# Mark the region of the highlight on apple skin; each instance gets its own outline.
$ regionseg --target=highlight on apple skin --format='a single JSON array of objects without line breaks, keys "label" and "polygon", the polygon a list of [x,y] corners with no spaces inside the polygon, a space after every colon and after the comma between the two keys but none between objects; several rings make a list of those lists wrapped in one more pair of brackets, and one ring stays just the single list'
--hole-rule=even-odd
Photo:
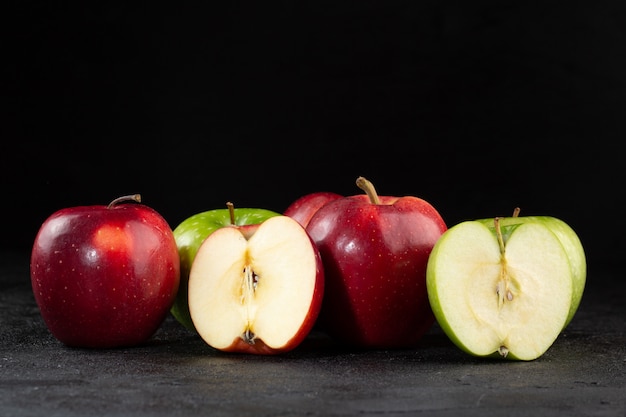
[{"label": "highlight on apple skin", "polygon": [[302,196],[293,201],[285,210],[283,214],[293,218],[299,222],[305,229],[314,214],[324,205],[329,202],[344,197],[337,193],[325,191],[313,192]]}]

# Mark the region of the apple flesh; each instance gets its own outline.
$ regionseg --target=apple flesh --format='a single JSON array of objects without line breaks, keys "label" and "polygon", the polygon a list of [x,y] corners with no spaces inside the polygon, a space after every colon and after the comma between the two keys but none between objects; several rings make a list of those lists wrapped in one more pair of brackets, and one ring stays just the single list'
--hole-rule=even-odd
[{"label": "apple flesh", "polygon": [[286,352],[298,346],[310,332],[320,312],[324,291],[324,272],[319,252],[303,227],[295,219],[282,215],[270,218],[258,224],[224,227],[217,230],[207,237],[198,250],[189,275],[189,297],[188,302],[191,319],[198,333],[207,344],[220,351],[270,355]]},{"label": "apple flesh", "polygon": [[196,331],[190,316],[188,304],[188,287],[189,273],[199,247],[206,238],[215,231],[221,228],[234,225],[238,226],[259,223],[271,217],[277,216],[281,213],[259,208],[236,208],[229,202],[226,209],[214,209],[195,214],[182,221],[173,231],[180,257],[180,287],[171,310],[172,316],[185,327],[192,331]]},{"label": "apple flesh", "polygon": [[508,219],[491,219],[492,227],[482,220],[462,222],[448,229],[441,237],[431,253],[427,270],[428,295],[436,319],[447,336],[462,350],[472,355],[482,357],[497,357],[518,360],[533,360],[543,355],[555,341],[568,321],[574,293],[574,278],[567,249],[545,222],[516,220],[511,225]]},{"label": "apple flesh", "polygon": [[349,196],[328,202],[313,215],[306,229],[318,247],[323,261],[326,279],[326,292],[318,326],[339,343],[359,348],[407,348],[415,345],[432,326],[435,320],[429,304],[426,285],[426,267],[429,255],[435,243],[447,227],[436,209],[429,202],[414,196],[379,196],[370,181],[359,176],[356,184],[368,194]]},{"label": "apple flesh", "polygon": [[[562,220],[551,216],[519,216],[515,215],[511,217],[503,217],[499,219],[499,224],[502,230],[508,230],[519,224],[530,223],[535,223],[542,224],[549,228],[556,236],[563,246],[569,259],[572,272],[573,286],[572,301],[566,322],[564,327],[568,326],[578,309],[583,295],[586,284],[587,268],[585,250],[579,237],[572,227]],[[494,219],[480,219],[479,221],[486,225],[495,232]]]},{"label": "apple flesh", "polygon": [[166,317],[177,293],[179,282],[179,258],[172,230],[163,217],[153,209],[142,204],[120,204],[130,199],[140,203],[140,195],[120,197],[107,206],[84,206],[61,209],[46,219],[37,233],[31,253],[30,270],[32,289],[42,317],[51,333],[60,341],[68,346],[90,348],[107,348],[136,345],[145,342],[154,334]]},{"label": "apple flesh", "polygon": [[306,228],[312,216],[324,205],[329,202],[343,197],[342,195],[332,192],[321,191],[323,192],[315,192],[304,195],[293,201],[285,210],[283,214],[293,218],[299,222],[302,226]]}]

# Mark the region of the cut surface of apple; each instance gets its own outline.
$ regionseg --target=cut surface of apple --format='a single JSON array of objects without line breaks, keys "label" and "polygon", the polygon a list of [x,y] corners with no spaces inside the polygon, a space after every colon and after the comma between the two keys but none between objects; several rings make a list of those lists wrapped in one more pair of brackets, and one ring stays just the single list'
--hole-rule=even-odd
[{"label": "cut surface of apple", "polygon": [[[572,272],[573,286],[572,301],[565,327],[570,323],[579,307],[584,291],[586,283],[587,268],[586,257],[582,242],[572,227],[562,220],[551,216],[524,216],[522,217],[504,217],[500,219],[499,224],[502,229],[514,229],[516,225],[527,223],[538,223],[547,226],[556,236],[564,247],[569,259]],[[479,221],[486,225],[491,229],[494,229],[494,219],[481,219]]]},{"label": "cut surface of apple", "polygon": [[454,226],[444,233],[435,246],[429,260],[427,271],[427,283],[430,303],[441,328],[458,347],[474,356],[498,356],[510,359],[531,360],[538,358],[554,343],[566,323],[572,302],[573,280],[568,256],[565,249],[555,234],[542,224],[533,223],[517,225],[504,239],[502,252],[497,233],[478,221],[465,221]]},{"label": "cut surface of apple", "polygon": [[188,303],[191,317],[198,333],[208,344],[217,349],[227,351],[246,351],[265,353],[275,353],[292,349],[302,341],[312,328],[320,309],[323,290],[323,270],[317,248],[304,229],[298,222],[286,216],[273,217],[258,225],[238,227],[224,227],[211,234],[200,247],[190,270]]}]

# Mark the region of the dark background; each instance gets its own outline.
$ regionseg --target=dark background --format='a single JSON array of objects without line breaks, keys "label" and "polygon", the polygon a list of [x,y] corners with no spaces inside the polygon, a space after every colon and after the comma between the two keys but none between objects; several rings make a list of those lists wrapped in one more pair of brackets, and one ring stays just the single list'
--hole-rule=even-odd
[{"label": "dark background", "polygon": [[509,214],[520,205],[523,215],[551,215],[565,220],[577,231],[586,248],[590,266],[619,260],[624,252],[623,140],[626,136],[626,1],[547,1],[536,4],[496,2],[406,1],[203,2],[202,6],[179,3],[137,5],[120,2],[88,2],[77,5],[15,1],[3,11],[1,161],[2,250],[29,251],[39,225],[57,209],[75,205],[106,204],[119,195],[140,192],[144,202],[161,212],[173,228],[187,216],[234,202],[237,207],[261,207],[281,211],[294,199],[313,191],[333,191],[343,194],[360,194],[353,181],[360,175],[368,177],[383,195],[417,195],[433,203],[450,226],[463,220]]}]

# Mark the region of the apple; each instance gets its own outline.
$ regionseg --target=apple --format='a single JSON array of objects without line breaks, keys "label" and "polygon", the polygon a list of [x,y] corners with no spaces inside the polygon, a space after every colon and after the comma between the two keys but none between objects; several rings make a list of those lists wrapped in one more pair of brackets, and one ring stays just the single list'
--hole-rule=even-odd
[{"label": "apple", "polygon": [[539,358],[547,351],[571,320],[580,302],[586,277],[586,260],[580,240],[571,227],[561,220],[550,216],[517,217],[517,209],[512,217],[473,220],[461,222],[446,231],[435,246],[428,262],[427,279],[429,299],[438,323],[455,345],[471,355],[529,361]]},{"label": "apple", "polygon": [[[519,216],[520,209],[517,207],[511,217],[503,217],[499,219],[499,224],[501,228],[511,229],[516,225],[523,223],[537,223],[544,224],[556,235],[560,242],[564,247],[567,254],[572,272],[573,286],[572,301],[566,322],[564,328],[568,326],[578,309],[586,286],[587,267],[585,250],[579,237],[572,227],[562,220],[551,216]],[[495,231],[494,219],[487,218],[478,220],[482,222]]]},{"label": "apple", "polygon": [[223,227],[210,234],[199,247],[190,270],[188,286],[188,302],[191,319],[199,335],[210,346],[221,351],[265,355],[280,354],[296,348],[310,332],[319,314],[324,294],[324,271],[318,249],[303,227],[291,217],[279,215],[256,224]]},{"label": "apple", "polygon": [[250,224],[259,223],[271,217],[279,215],[281,213],[259,208],[234,208],[232,203],[228,201],[226,209],[215,209],[197,213],[183,220],[173,231],[180,258],[180,287],[170,312],[178,322],[188,329],[195,332],[195,328],[189,314],[188,299],[188,283],[190,269],[199,247],[206,238],[215,231],[225,226]]},{"label": "apple", "polygon": [[379,196],[371,182],[363,177],[358,177],[356,183],[367,194],[348,196],[328,202],[313,215],[306,229],[320,251],[326,276],[326,290],[320,318],[320,327],[339,343],[359,348],[404,348],[414,346],[432,326],[435,320],[429,304],[426,285],[426,268],[429,255],[435,243],[447,228],[442,216],[429,202],[415,196]]},{"label": "apple", "polygon": [[324,205],[329,202],[343,197],[343,195],[337,193],[325,191],[315,192],[303,195],[292,202],[285,210],[283,214],[293,218],[299,222],[302,226],[306,228],[312,216]]},{"label": "apple", "polygon": [[179,256],[172,230],[164,218],[155,210],[141,203],[141,195],[119,197],[107,205],[76,206],[58,210],[45,220],[36,234],[30,260],[30,274],[33,293],[43,319],[51,333],[66,346],[88,348],[109,348],[138,345],[147,341],[161,325],[171,308],[179,286]]}]

